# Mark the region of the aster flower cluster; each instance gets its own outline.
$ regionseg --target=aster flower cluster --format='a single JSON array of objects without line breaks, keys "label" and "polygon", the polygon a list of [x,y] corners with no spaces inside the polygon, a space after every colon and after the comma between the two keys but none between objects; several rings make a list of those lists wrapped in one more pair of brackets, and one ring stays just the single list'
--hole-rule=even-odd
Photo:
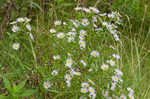
[{"label": "aster flower cluster", "polygon": [[[81,84],[81,93],[86,94],[88,94],[88,97],[92,99],[95,99],[96,98],[96,94],[95,89],[92,84],[92,86],[91,87],[89,83],[91,82],[87,83],[89,82],[84,82],[82,83]],[[80,97],[81,99],[84,95]]]},{"label": "aster flower cluster", "polygon": [[[89,44],[87,42],[88,36],[91,35],[91,30],[96,33],[94,34],[101,33],[105,33],[110,32],[109,36],[111,37],[113,34],[113,36],[116,41],[120,41],[118,34],[119,32],[117,29],[119,24],[120,26],[121,24],[121,19],[120,21],[121,16],[118,12],[106,13],[100,13],[100,11],[96,8],[92,7],[86,8],[79,7],[75,8],[76,13],[85,14],[84,18],[83,16],[78,19],[71,19],[66,22],[65,23],[59,20],[54,21],[54,27],[50,28],[50,33],[57,39],[61,39],[61,41],[70,43],[76,45],[74,46],[79,45],[80,51],[85,51],[82,49],[86,49],[89,48]],[[120,55],[118,54],[113,54],[101,65],[100,69],[104,72],[113,74],[114,75],[109,75],[109,82],[107,82],[107,86],[106,90],[104,87],[101,91],[103,92],[101,94],[107,99],[111,99],[115,98],[126,99],[126,95],[123,93],[120,94],[120,96],[113,94],[114,91],[120,88],[121,89],[122,88],[123,78],[122,80],[123,73],[119,68],[118,64],[119,64]],[[86,60],[85,62],[85,58],[80,57],[80,59],[79,63],[74,60],[74,55],[70,54],[65,59],[65,61],[63,57],[64,66],[67,70],[64,75],[64,79],[67,87],[70,88],[72,85],[72,80],[77,77],[80,79],[80,77],[85,74],[84,73],[80,67],[80,65],[82,65],[84,69],[88,68],[88,72],[92,72],[94,67],[87,67],[90,65]],[[94,99],[95,99],[97,95],[95,90],[100,91],[93,87],[96,85],[92,80],[88,79],[88,82],[82,82],[80,91],[82,94],[80,98],[80,99],[84,99],[87,97]],[[100,58],[100,54],[99,49],[96,48],[96,50],[91,50],[86,54],[89,55],[94,59],[98,59]],[[55,60],[62,60],[59,55],[53,56],[54,61]],[[64,33],[61,29],[57,29],[62,26],[67,29]],[[58,73],[56,69],[52,71],[52,75],[57,75]],[[133,92],[129,91],[129,97],[134,97]],[[68,48],[70,49],[73,47],[71,46]],[[113,19],[114,23],[111,22]],[[94,72],[100,72],[98,71],[100,70],[96,71]]]},{"label": "aster flower cluster", "polygon": [[[103,89],[102,91],[102,95],[107,99],[111,99],[116,98],[114,99],[119,99],[119,98],[118,96],[114,94],[112,96],[112,92],[118,89],[119,88],[121,89],[122,88],[123,78],[122,80],[123,73],[120,69],[116,68],[116,64],[117,66],[116,62],[118,62],[120,58],[121,57],[117,54],[112,54],[111,58],[112,58],[111,60],[107,60],[107,64],[103,64],[101,67],[102,70],[105,71],[109,71],[107,70],[111,67],[109,66],[113,67],[109,70],[114,72],[112,73],[115,75],[111,76],[111,84],[108,83],[107,85],[107,89]],[[127,89],[129,93],[128,95],[129,99],[134,99],[134,94],[133,96],[134,91],[130,88],[127,88]],[[120,99],[127,99],[127,96],[126,95],[122,93],[120,96]],[[110,92],[111,94],[111,95],[109,94]],[[114,61],[115,60],[117,61]]]},{"label": "aster flower cluster", "polygon": [[[34,39],[32,32],[32,28],[29,22],[32,21],[26,17],[19,17],[21,18],[17,18],[16,21],[11,22],[10,24],[13,25],[11,30],[12,30],[13,33],[20,33],[22,28],[24,28],[28,31],[27,33],[29,36],[31,40],[35,40]],[[20,43],[16,42],[14,43],[13,43],[12,47],[14,50],[18,50],[20,47]],[[19,27],[20,24],[23,24],[23,27],[22,26],[22,25]]]},{"label": "aster flower cluster", "polygon": [[[118,34],[119,32],[117,29],[119,24],[121,24],[121,19],[120,21],[121,16],[118,12],[106,13],[100,13],[100,11],[96,8],[92,7],[86,8],[80,7],[76,7],[75,10],[79,15],[77,19],[70,19],[65,22],[61,20],[57,20],[53,23],[49,29],[49,34],[54,40],[54,44],[51,46],[57,49],[55,50],[59,49],[64,52],[64,53],[57,51],[56,50],[55,55],[52,56],[52,60],[51,65],[55,67],[50,71],[50,76],[55,78],[56,77],[61,73],[63,79],[62,83],[63,89],[66,86],[68,89],[72,87],[76,82],[76,81],[74,80],[83,78],[82,81],[77,81],[79,83],[81,83],[79,94],[81,94],[81,95],[80,99],[84,99],[87,97],[91,99],[96,99],[99,94],[100,91],[100,95],[107,99],[125,99],[129,96],[130,99],[134,99],[134,93],[133,89],[129,88],[127,88],[128,94],[128,96],[122,91],[115,95],[115,91],[118,90],[122,89],[123,77],[124,76],[122,70],[119,66],[120,58],[121,58],[119,54],[115,54],[109,55],[109,57],[105,60],[101,60],[101,57],[105,57],[104,56],[102,52],[103,47],[101,47],[103,42],[101,43],[101,35],[105,34],[109,32],[107,36],[103,36],[104,38],[111,37],[115,37],[110,39],[115,39],[116,41],[120,41]],[[18,24],[19,24],[23,23],[28,31],[30,36],[31,40],[34,40],[32,33],[32,29],[29,23],[30,21],[29,19],[25,18],[19,18],[15,21],[15,22],[10,23],[13,24],[12,30],[15,34],[16,33],[20,32],[20,28]],[[55,81],[49,80],[45,80],[47,81],[43,82],[43,86],[46,90],[54,86],[53,82]],[[96,80],[100,78],[93,77],[98,74],[102,73],[103,80],[107,79],[106,80],[105,82],[107,86],[103,85],[101,85],[103,81]],[[13,49],[18,50],[21,44],[17,43],[13,43]],[[93,73],[94,73],[95,72],[94,76],[89,75]],[[56,66],[61,65],[61,67],[56,68],[58,67]],[[112,19],[114,22],[113,24],[111,21]],[[97,44],[101,44],[101,45],[95,45]],[[114,49],[113,52],[115,51]],[[99,69],[94,69],[97,68]]]},{"label": "aster flower cluster", "polygon": [[[92,7],[86,8],[78,7],[74,9],[77,11],[82,11],[86,13],[94,13],[97,15],[92,16],[92,20],[93,26],[97,32],[98,30],[103,31],[103,28],[97,26],[99,25],[96,24],[98,20],[97,19],[98,16],[102,17],[109,18],[114,22],[116,23],[107,22],[106,20],[104,21],[102,21],[102,25],[107,28],[107,29],[113,36],[116,41],[120,41],[119,36],[118,35],[119,31],[117,31],[118,26],[116,25],[121,25],[121,17],[122,17],[119,12],[113,12],[106,14],[108,13],[100,13],[100,11],[96,8]],[[89,21],[86,22],[86,20],[83,20],[85,21],[81,23],[83,24],[88,22]]]}]

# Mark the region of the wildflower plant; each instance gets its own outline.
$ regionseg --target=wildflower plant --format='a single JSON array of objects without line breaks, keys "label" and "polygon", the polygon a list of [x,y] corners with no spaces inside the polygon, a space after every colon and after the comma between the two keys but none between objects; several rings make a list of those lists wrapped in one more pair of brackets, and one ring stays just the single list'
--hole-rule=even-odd
[{"label": "wildflower plant", "polygon": [[[131,97],[129,98],[134,99],[134,93],[133,89],[129,88],[125,88],[124,84],[124,74],[120,65],[120,61],[121,57],[117,50],[111,48],[110,46],[120,45],[122,41],[121,40],[119,35],[120,33],[118,28],[121,24],[121,16],[119,12],[103,13],[96,8],[92,7],[87,8],[77,7],[74,10],[73,18],[64,20],[60,19],[55,20],[49,27],[48,32],[50,33],[46,37],[48,38],[47,45],[45,49],[46,55],[42,53],[35,52],[34,46],[39,46],[32,43],[35,39],[32,33],[32,29],[29,23],[30,20],[27,18],[19,18],[14,22],[12,22],[12,32],[16,35],[21,35],[26,34],[30,43],[33,57],[35,68],[34,66],[35,72],[41,77],[39,81],[40,90],[44,93],[51,92],[53,97],[57,94],[65,99],[69,99],[70,95],[82,99],[86,98],[95,99],[100,99],[102,98],[111,99],[115,98],[126,99],[126,97]],[[14,38],[14,43],[12,48],[16,50],[23,49],[22,44],[25,42],[21,42],[18,38]],[[43,59],[42,63],[37,63],[37,56],[39,55],[42,54],[41,60]]]}]

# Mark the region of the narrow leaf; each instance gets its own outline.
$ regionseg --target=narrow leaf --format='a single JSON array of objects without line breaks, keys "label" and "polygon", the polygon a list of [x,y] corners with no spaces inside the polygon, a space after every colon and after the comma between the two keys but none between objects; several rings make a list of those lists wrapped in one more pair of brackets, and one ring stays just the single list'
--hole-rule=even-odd
[{"label": "narrow leaf", "polygon": [[25,96],[29,96],[37,92],[35,91],[37,90],[29,89],[27,90],[25,90],[20,96],[24,97]]}]

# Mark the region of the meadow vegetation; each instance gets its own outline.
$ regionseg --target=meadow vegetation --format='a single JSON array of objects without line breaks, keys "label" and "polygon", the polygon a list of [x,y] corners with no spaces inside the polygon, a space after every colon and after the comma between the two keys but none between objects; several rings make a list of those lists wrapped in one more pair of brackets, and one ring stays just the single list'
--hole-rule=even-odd
[{"label": "meadow vegetation", "polygon": [[150,99],[150,43],[150,4],[149,0],[74,0],[2,0],[0,2],[0,58],[0,99]]}]

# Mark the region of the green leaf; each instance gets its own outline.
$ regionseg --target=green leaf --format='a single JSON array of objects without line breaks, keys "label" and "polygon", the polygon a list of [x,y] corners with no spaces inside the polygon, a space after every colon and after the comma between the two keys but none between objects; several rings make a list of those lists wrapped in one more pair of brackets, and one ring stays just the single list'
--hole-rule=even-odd
[{"label": "green leaf", "polygon": [[26,81],[27,80],[23,81],[19,84],[18,85],[13,87],[14,91],[14,92],[18,92],[19,91],[25,86]]},{"label": "green leaf", "polygon": [[30,1],[30,6],[32,7],[36,7],[42,12],[43,12],[42,8],[39,6],[40,5],[32,1]]},{"label": "green leaf", "polygon": [[0,74],[0,77],[3,78],[3,82],[6,89],[7,88],[10,92],[11,90],[11,85],[8,79],[4,76]]},{"label": "green leaf", "polygon": [[24,97],[25,96],[29,96],[37,92],[38,91],[31,89],[27,89],[29,90],[25,90],[20,96]]}]

